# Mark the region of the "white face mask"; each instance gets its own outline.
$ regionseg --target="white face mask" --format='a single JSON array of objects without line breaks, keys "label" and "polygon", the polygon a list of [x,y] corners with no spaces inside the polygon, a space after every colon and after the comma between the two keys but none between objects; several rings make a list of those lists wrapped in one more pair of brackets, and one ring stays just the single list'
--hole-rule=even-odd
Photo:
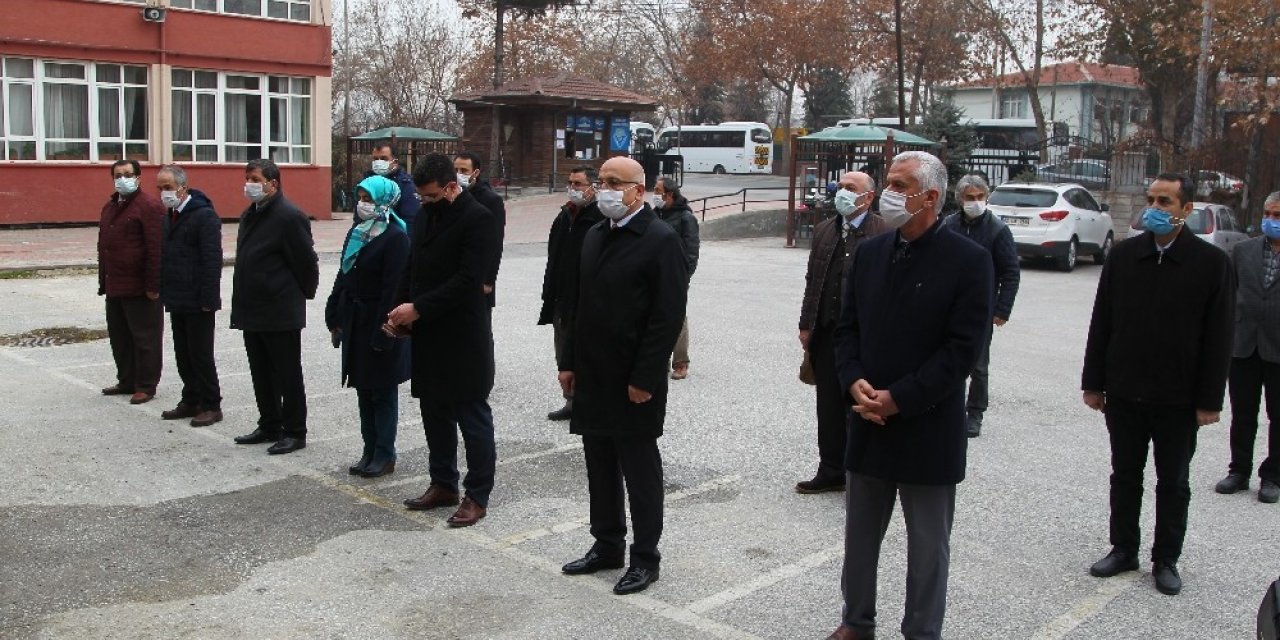
[{"label": "white face mask", "polygon": [[372,202],[363,202],[357,202],[356,213],[361,220],[367,221],[376,218],[376,205]]},{"label": "white face mask", "polygon": [[600,191],[597,196],[598,205],[603,215],[612,220],[616,221],[626,217],[629,207],[623,202],[623,198],[625,191],[635,185],[632,185],[621,191],[609,190]]},{"label": "white face mask", "polygon": [[256,203],[262,200],[265,196],[263,184],[254,182],[246,182],[244,186],[244,194],[246,198]]},{"label": "white face mask", "polygon": [[[907,212],[906,205],[909,195],[900,192],[884,190],[880,198],[880,214],[888,226],[895,229],[904,225],[917,212]],[[918,192],[915,196],[921,195]]]},{"label": "white face mask", "polygon": [[456,178],[458,185],[461,189],[465,189],[469,187],[471,182],[471,176],[468,174],[463,172],[459,172],[456,174]]},{"label": "white face mask", "polygon": [[867,193],[857,193],[842,189],[836,195],[833,203],[838,213],[843,216],[848,217],[855,214],[859,209],[857,201]]},{"label": "white face mask", "polygon": [[168,208],[175,208],[179,205],[181,201],[176,191],[166,191],[161,191],[161,202]]},{"label": "white face mask", "polygon": [[657,194],[652,194],[651,199],[651,207],[655,209],[662,209],[665,205],[663,197]]},{"label": "white face mask", "polygon": [[377,175],[384,176],[391,172],[391,161],[380,159],[372,160],[372,171]]},{"label": "white face mask", "polygon": [[132,195],[138,188],[138,179],[135,177],[117,177],[114,181],[114,187],[117,193],[123,196]]},{"label": "white face mask", "polygon": [[588,196],[586,191],[569,188],[567,191],[567,195],[570,201],[576,205],[581,206],[587,204],[591,200]]},{"label": "white face mask", "polygon": [[983,214],[986,209],[986,200],[980,200],[978,201],[963,202],[963,209],[964,215],[970,219],[975,219]]}]

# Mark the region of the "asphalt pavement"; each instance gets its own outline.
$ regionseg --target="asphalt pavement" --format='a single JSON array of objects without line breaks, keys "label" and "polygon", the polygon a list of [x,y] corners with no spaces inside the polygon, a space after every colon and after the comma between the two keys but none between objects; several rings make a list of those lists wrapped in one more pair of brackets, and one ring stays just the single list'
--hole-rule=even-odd
[{"label": "asphalt pavement", "polygon": [[[620,597],[610,592],[619,572],[565,578],[558,568],[591,546],[581,442],[544,414],[560,405],[549,327],[535,327],[546,245],[507,245],[494,320],[498,375],[492,401],[499,451],[497,482],[487,518],[471,529],[447,530],[444,512],[406,512],[399,502],[426,489],[426,450],[417,406],[402,387],[398,470],[384,479],[366,480],[345,474],[360,451],[355,393],[338,385],[338,357],[322,325],[323,301],[337,266],[333,254],[323,255],[321,298],[309,304],[303,354],[310,411],[308,448],[286,456],[268,457],[263,446],[236,446],[231,437],[253,430],[256,418],[243,345],[220,312],[216,346],[227,420],[204,430],[158,418],[178,400],[179,381],[169,348],[157,400],[139,407],[97,392],[114,381],[107,342],[0,350],[0,541],[0,638],[291,638],[568,639],[823,638],[840,622],[843,495],[798,496],[791,487],[812,474],[817,459],[812,389],[796,380],[801,356],[795,334],[807,251],[783,248],[781,239],[706,242],[689,298],[692,363],[688,380],[672,383],[666,434],[661,440],[667,495],[661,581],[642,594]],[[1105,580],[1089,577],[1087,567],[1107,551],[1108,446],[1103,420],[1079,402],[1079,369],[1098,267],[1084,264],[1071,274],[1027,267],[1010,324],[996,330],[991,365],[992,401],[981,438],[971,441],[967,480],[959,486],[945,636],[953,639],[1251,639],[1258,605],[1268,583],[1280,573],[1280,507],[1257,503],[1254,492],[1220,497],[1211,488],[1227,469],[1227,421],[1203,429],[1191,474],[1193,494],[1186,550],[1179,566],[1187,587],[1175,598],[1154,591],[1147,561],[1140,572]],[[106,326],[92,274],[1,281],[0,335],[53,326]],[[889,528],[879,567],[881,637],[895,637],[902,610],[905,570],[904,530],[899,510]],[[1153,491],[1147,492],[1143,516],[1144,544],[1151,544]],[[224,300],[229,300],[230,269],[224,272]]]}]

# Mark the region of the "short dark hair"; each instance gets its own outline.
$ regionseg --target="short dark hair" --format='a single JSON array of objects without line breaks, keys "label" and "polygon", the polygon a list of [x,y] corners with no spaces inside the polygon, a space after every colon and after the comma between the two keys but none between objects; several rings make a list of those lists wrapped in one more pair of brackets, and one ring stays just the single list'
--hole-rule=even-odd
[{"label": "short dark hair", "polygon": [[595,167],[587,165],[581,165],[575,167],[570,170],[570,174],[579,173],[584,174],[589,182],[594,184],[598,179],[598,171]]},{"label": "short dark hair", "polygon": [[678,204],[684,204],[688,202],[683,196],[677,183],[672,177],[662,177],[657,180],[663,187],[664,191],[672,196],[673,203]]},{"label": "short dark hair", "polygon": [[250,172],[256,169],[260,171],[265,179],[277,181],[278,185],[282,186],[281,176],[278,166],[270,159],[261,158],[248,161],[245,168],[246,173]]},{"label": "short dark hair", "polygon": [[480,156],[474,152],[468,151],[462,151],[456,154],[455,159],[465,159],[470,161],[472,166],[473,170],[479,170],[482,166]]},{"label": "short dark hair", "polygon": [[443,188],[450,183],[457,180],[456,174],[452,160],[446,155],[438,153],[431,153],[419,160],[413,169],[412,176],[415,186],[421,187],[434,182],[438,186]]},{"label": "short dark hair", "polygon": [[1165,172],[1158,175],[1155,180],[1160,181],[1177,182],[1180,186],[1179,190],[1180,200],[1180,204],[1186,204],[1194,201],[1195,193],[1195,184],[1186,174],[1173,172]]},{"label": "short dark hair", "polygon": [[111,166],[111,173],[114,178],[115,172],[115,168],[125,165],[130,165],[132,169],[134,176],[139,177],[142,175],[138,161],[131,159],[122,159],[114,162]]},{"label": "short dark hair", "polygon": [[381,149],[386,148],[390,150],[390,155],[394,158],[398,159],[400,156],[399,150],[395,144],[389,139],[383,139],[375,142],[371,150],[373,153]]}]

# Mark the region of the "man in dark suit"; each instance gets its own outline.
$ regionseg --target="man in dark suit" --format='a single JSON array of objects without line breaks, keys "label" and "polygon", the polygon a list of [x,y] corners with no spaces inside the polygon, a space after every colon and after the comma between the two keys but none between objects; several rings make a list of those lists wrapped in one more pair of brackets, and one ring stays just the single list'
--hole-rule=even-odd
[{"label": "man in dark suit", "polygon": [[483,282],[483,286],[490,308],[496,305],[495,286],[501,260],[506,218],[505,205],[503,199],[481,175],[480,157],[475,153],[464,151],[455,156],[454,163],[458,185],[471,194],[473,198],[492,212],[492,222],[497,241],[496,248],[487,266]]},{"label": "man in dark suit", "polygon": [[[485,517],[494,482],[496,455],[492,411],[487,401],[494,384],[494,357],[490,307],[481,288],[498,245],[493,229],[493,214],[458,184],[451,159],[443,154],[430,154],[418,162],[412,176],[424,203],[411,243],[409,265],[400,282],[399,305],[389,313],[385,330],[396,335],[412,332],[411,357],[411,391],[419,400],[428,447],[431,484],[421,497],[404,501],[407,508],[417,511],[461,505],[447,521],[450,527],[470,526]],[[466,446],[467,473],[462,482],[466,496],[459,499],[457,453],[459,428]]]},{"label": "man in dark suit", "polygon": [[215,314],[221,307],[220,286],[223,264],[221,222],[210,200],[200,190],[190,187],[186,170],[174,165],[166,165],[158,171],[156,179],[162,202],[168,209],[164,222],[160,298],[170,315],[174,355],[183,385],[179,402],[173,409],[162,412],[161,417],[166,420],[191,418],[190,425],[196,427],[208,426],[223,420],[220,389],[214,354]]},{"label": "man in dark suit", "polygon": [[986,250],[942,225],[938,219],[947,191],[947,171],[940,159],[923,152],[904,152],[894,158],[879,205],[885,224],[899,231],[870,238],[854,253],[845,285],[843,310],[835,330],[836,365],[840,382],[854,404],[845,459],[847,471],[843,622],[828,638],[832,640],[865,639],[875,637],[877,568],[881,545],[899,495],[905,519],[908,549],[907,590],[901,634],[914,640],[939,640],[944,619],[956,485],[964,479],[966,462],[964,378],[976,362],[986,336],[992,313],[992,264]]},{"label": "man in dark suit", "polygon": [[1280,321],[1280,287],[1275,286],[1280,277],[1280,190],[1266,197],[1261,225],[1263,235],[1237,244],[1233,249],[1232,260],[1238,285],[1236,296],[1236,320],[1233,355],[1229,378],[1229,393],[1232,409],[1230,432],[1231,461],[1228,475],[1214,487],[1218,493],[1228,494],[1247,489],[1252,472],[1254,447],[1258,429],[1258,415],[1264,388],[1266,396],[1266,411],[1269,424],[1268,454],[1258,469],[1260,480],[1258,500],[1264,503],[1276,503],[1280,498]]},{"label": "man in dark suit", "polygon": [[575,325],[558,362],[563,391],[575,395],[570,431],[582,436],[589,488],[591,533],[596,541],[584,557],[564,565],[563,572],[573,576],[624,566],[626,521],[624,489],[629,500],[634,534],[630,566],[613,589],[618,595],[640,592],[658,579],[664,493],[662,467],[657,441],[662,434],[667,402],[667,365],[683,322],[687,293],[687,269],[679,237],[669,225],[661,223],[645,200],[643,167],[631,158],[615,157],[602,164],[597,191],[598,208],[608,220],[592,226],[583,243]]},{"label": "man in dark suit", "polygon": [[[568,189],[569,202],[562,206],[551,227],[548,240],[548,257],[542,289],[542,305],[537,325],[551,324],[553,328],[555,350],[557,361],[562,361],[564,347],[572,328],[576,311],[580,259],[583,240],[591,227],[604,219],[595,202],[594,184],[598,177],[597,169],[589,166],[579,166],[570,171]],[[573,398],[571,393],[565,392],[565,405],[547,415],[549,420],[567,420],[572,416]]]},{"label": "man in dark suit", "polygon": [[1149,447],[1153,449],[1156,474],[1155,538],[1151,553],[1154,582],[1161,594],[1176,595],[1183,587],[1176,565],[1183,547],[1190,499],[1189,472],[1199,428],[1219,421],[1232,351],[1235,278],[1226,254],[1185,229],[1185,220],[1193,211],[1194,184],[1186,175],[1169,173],[1159,175],[1147,189],[1147,205],[1141,219],[1148,232],[1116,244],[1100,275],[1084,358],[1081,387],[1083,403],[1104,414],[1111,446],[1110,509],[1110,553],[1089,568],[1092,576],[1107,577],[1138,569],[1139,527],[1144,472]]},{"label": "man in dark suit", "polygon": [[233,277],[231,328],[242,330],[259,415],[258,426],[252,433],[235,438],[237,444],[275,443],[268,450],[269,454],[286,454],[306,447],[307,407],[301,359],[301,332],[306,323],[306,301],[314,298],[318,288],[319,270],[308,216],[283,195],[279,168],[269,159],[258,159],[247,162],[244,194],[253,203],[241,214]]},{"label": "man in dark suit", "polygon": [[851,256],[860,243],[890,229],[878,215],[869,210],[875,194],[874,178],[862,172],[847,172],[839,180],[835,203],[839,215],[823,221],[815,226],[805,279],[806,283],[799,323],[799,341],[808,354],[815,375],[819,465],[813,478],[796,483],[795,492],[805,494],[844,490],[845,486],[845,458],[848,405],[836,371],[833,331],[840,313],[843,282]]}]

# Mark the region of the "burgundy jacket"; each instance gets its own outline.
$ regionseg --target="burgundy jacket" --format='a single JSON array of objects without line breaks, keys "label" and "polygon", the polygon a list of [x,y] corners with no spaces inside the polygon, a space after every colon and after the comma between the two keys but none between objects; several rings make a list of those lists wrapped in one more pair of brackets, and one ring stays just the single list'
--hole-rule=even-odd
[{"label": "burgundy jacket", "polygon": [[99,295],[110,297],[133,297],[159,292],[163,218],[166,210],[157,197],[140,189],[128,198],[114,193],[103,209],[99,225],[98,252]]}]

